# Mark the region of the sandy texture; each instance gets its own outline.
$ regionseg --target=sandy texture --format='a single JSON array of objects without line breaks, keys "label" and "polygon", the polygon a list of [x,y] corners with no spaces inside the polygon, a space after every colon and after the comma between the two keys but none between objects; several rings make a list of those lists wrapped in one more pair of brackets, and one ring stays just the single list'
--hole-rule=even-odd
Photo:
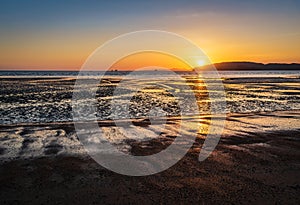
[{"label": "sandy texture", "polygon": [[[199,163],[197,158],[205,137],[200,134],[190,151],[182,160],[169,169],[161,173],[145,177],[133,177],[123,176],[112,172],[100,166],[87,156],[75,135],[72,124],[57,123],[33,125],[1,126],[1,143],[0,198],[1,204],[160,204],[259,204],[300,204],[300,131],[299,112],[280,112],[253,114],[236,114],[228,117],[224,134],[217,148],[206,161]],[[127,140],[123,146],[129,146],[128,150],[135,155],[147,155],[165,148],[174,136],[164,136],[164,137],[141,142],[134,140]],[[101,123],[101,127],[108,129],[114,126],[109,123]],[[145,123],[136,123],[137,126],[145,127]],[[9,151],[5,144],[16,149]]]}]

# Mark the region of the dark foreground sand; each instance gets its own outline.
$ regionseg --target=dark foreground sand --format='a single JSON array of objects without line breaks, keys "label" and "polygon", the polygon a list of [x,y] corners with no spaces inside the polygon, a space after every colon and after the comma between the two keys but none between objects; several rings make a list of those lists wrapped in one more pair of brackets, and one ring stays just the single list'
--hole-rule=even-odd
[{"label": "dark foreground sand", "polygon": [[[2,163],[0,170],[0,204],[7,204],[300,204],[300,139],[299,112],[278,112],[253,115],[236,115],[228,118],[224,134],[216,149],[206,161],[198,163],[198,154],[204,139],[199,138],[186,156],[179,162],[169,169],[161,173],[145,177],[130,177],[117,174],[103,168],[86,155],[59,155],[55,152],[40,157],[13,159]],[[143,149],[142,144],[134,143],[131,150],[132,154],[139,155],[146,154],[148,149]],[[67,135],[72,132],[72,125],[59,125],[60,129],[64,129]],[[158,140],[151,140],[152,149],[156,149],[164,145]],[[58,129],[57,125],[48,125],[54,129]],[[1,130],[7,130],[6,126],[2,126]]]}]

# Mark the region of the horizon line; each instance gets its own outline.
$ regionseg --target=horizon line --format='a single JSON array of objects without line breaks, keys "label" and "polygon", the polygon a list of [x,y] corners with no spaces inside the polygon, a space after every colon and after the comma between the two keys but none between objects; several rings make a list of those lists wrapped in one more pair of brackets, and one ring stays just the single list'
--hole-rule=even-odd
[{"label": "horizon line", "polygon": [[[251,61],[221,61],[223,62],[219,62],[208,64],[201,66],[200,67],[204,67],[208,66],[213,65],[228,63],[248,63],[266,65],[299,65],[300,67],[300,62],[294,62],[290,63],[282,62],[272,62],[266,63]],[[1,72],[6,71],[46,71],[44,72],[50,71],[75,72],[80,71],[80,68],[76,69],[62,69],[50,68],[46,69],[40,68],[35,69],[29,68],[1,68],[0,66],[0,70]],[[87,72],[100,71],[112,71],[110,72],[117,71],[124,71],[124,72],[128,71],[132,71],[132,69],[125,70],[123,69],[114,69],[110,70],[90,70]],[[177,71],[191,71],[193,70],[188,70],[181,68],[171,68],[172,70]],[[192,69],[200,68],[198,67],[196,67]],[[154,70],[147,70],[150,71],[156,71]]]}]

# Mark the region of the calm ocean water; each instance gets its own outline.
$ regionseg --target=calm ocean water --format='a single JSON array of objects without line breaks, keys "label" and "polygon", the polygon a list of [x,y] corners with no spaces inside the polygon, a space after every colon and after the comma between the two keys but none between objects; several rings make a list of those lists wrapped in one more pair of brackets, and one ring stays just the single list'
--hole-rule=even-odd
[{"label": "calm ocean water", "polygon": [[[79,72],[59,71],[0,71],[0,80],[0,124],[11,124],[37,122],[47,122],[72,121],[72,111],[71,104],[74,87],[75,78]],[[269,112],[281,110],[295,110],[300,109],[300,71],[224,71],[219,73],[223,81],[226,96],[227,113],[234,113]],[[154,80],[154,85],[149,86],[133,95],[129,103],[130,117],[146,117],[154,106],[159,108],[171,116],[176,116],[180,114],[180,110],[178,104],[178,99],[171,94],[171,90],[182,93],[187,93],[186,86],[188,83],[190,89],[194,91],[200,112],[204,114],[209,113],[210,108],[210,104],[204,82],[198,76],[192,76],[187,72],[180,72],[179,74],[186,78],[186,83],[179,82],[168,76],[162,80],[155,80],[155,74],[153,74]],[[118,85],[118,78],[123,78],[128,72],[116,72],[105,73],[107,79],[95,85],[90,85],[90,89],[97,88],[96,96],[97,100],[97,109],[95,114],[99,120],[111,119],[112,115],[111,109],[111,102],[113,93]],[[131,85],[121,88],[127,92],[134,92],[136,86],[145,85],[145,79],[140,79],[134,81]],[[103,74],[102,72],[89,72],[84,75],[91,76],[95,76]],[[129,102],[125,101],[126,95],[118,97],[120,104]],[[119,111],[120,116],[129,117],[121,108]],[[184,103],[188,111],[190,103]],[[163,89],[155,84],[164,86]]]}]

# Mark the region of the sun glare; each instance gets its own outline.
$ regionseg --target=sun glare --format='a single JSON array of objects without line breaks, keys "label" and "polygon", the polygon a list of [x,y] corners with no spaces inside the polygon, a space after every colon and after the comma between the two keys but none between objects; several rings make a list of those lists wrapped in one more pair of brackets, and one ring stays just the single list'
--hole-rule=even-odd
[{"label": "sun glare", "polygon": [[205,61],[203,60],[197,60],[197,65],[200,66],[204,66],[205,65]]}]

